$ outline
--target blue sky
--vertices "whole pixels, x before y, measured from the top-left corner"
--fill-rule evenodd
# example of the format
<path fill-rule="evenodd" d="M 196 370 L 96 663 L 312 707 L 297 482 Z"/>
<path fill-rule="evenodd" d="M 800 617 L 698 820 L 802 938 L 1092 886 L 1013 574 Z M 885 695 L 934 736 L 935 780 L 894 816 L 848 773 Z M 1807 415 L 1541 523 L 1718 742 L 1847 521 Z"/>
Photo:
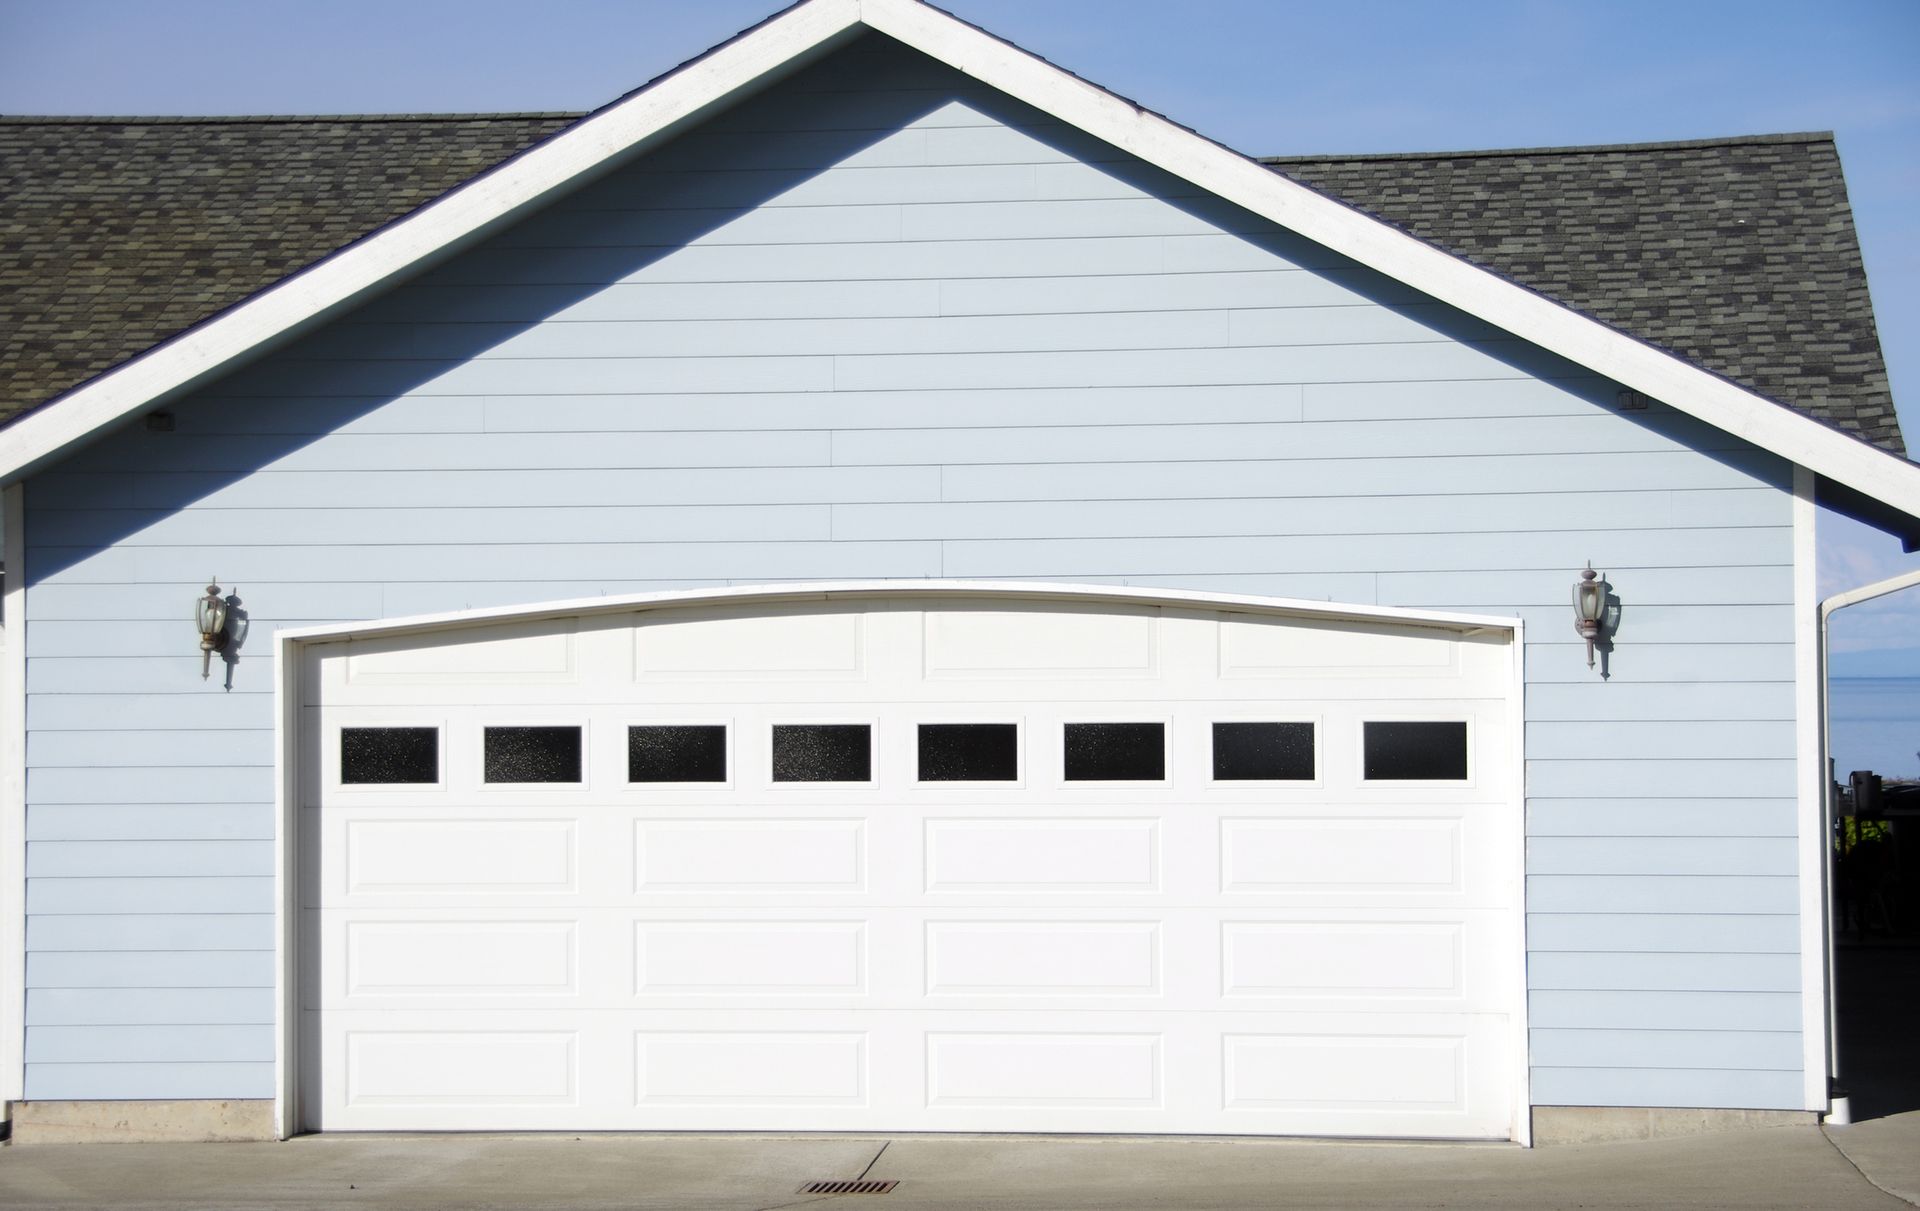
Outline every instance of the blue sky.
<path fill-rule="evenodd" d="M 1904 428 L 1920 448 L 1920 79 L 1920 4 L 1912 0 L 1381 0 L 1345 5 L 1239 0 L 947 0 L 956 14 L 1248 154 L 1434 150 L 1667 140 L 1777 131 L 1834 130 L 1843 157 Z M 0 112 L 116 114 L 513 111 L 586 109 L 601 104 L 772 13 L 770 0 L 0 0 Z M 1920 675 L 1920 590 L 1840 616 L 1835 650 L 1901 650 L 1898 658 L 1854 656 L 1858 667 Z M 1920 566 L 1878 532 L 1835 518 L 1823 521 L 1823 594 Z"/>

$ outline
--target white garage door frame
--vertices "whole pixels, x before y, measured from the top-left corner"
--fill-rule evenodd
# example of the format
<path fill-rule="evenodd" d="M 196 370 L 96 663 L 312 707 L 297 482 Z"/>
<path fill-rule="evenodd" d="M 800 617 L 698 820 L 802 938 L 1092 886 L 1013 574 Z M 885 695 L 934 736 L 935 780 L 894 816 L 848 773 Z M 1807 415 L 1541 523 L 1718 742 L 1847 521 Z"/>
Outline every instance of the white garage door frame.
<path fill-rule="evenodd" d="M 275 996 L 275 1126 L 283 1140 L 302 1130 L 299 1110 L 303 1055 L 313 1041 L 300 1037 L 299 982 L 302 966 L 299 894 L 300 717 L 305 645 L 353 639 L 433 633 L 470 627 L 719 604 L 740 606 L 931 597 L 1035 603 L 1103 603 L 1223 608 L 1303 621 L 1400 623 L 1456 631 L 1462 636 L 1507 633 L 1510 669 L 1508 695 L 1514 742 L 1508 748 L 1512 828 L 1524 831 L 1524 626 L 1519 618 L 1203 592 L 1069 584 L 927 580 L 834 582 L 719 588 L 560 601 L 285 630 L 275 636 L 276 811 L 279 824 L 275 846 L 276 932 L 279 942 Z M 1523 975 L 1512 984 L 1510 1056 L 1514 1076 L 1513 1139 L 1530 1145 L 1530 1094 L 1527 1059 L 1527 1005 Z M 1515 836 L 1512 876 L 1517 889 L 1507 945 L 1515 973 L 1525 973 L 1524 836 Z"/>

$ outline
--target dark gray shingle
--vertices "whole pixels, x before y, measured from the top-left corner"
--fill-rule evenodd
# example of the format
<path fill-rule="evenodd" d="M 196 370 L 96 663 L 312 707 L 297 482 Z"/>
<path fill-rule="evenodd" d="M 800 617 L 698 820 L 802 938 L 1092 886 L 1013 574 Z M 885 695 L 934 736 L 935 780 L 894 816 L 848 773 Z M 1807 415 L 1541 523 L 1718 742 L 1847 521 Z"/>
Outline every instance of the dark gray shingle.
<path fill-rule="evenodd" d="M 1266 159 L 1270 167 L 1461 257 L 1667 351 L 1895 453 L 1904 454 L 1837 152 L 1830 134 L 1799 134 L 1662 144 L 1461 153 Z"/>
<path fill-rule="evenodd" d="M 171 119 L 0 119 L 0 418 L 12 418 L 82 383 L 403 215 L 569 123 L 573 115 L 416 116 Z"/>

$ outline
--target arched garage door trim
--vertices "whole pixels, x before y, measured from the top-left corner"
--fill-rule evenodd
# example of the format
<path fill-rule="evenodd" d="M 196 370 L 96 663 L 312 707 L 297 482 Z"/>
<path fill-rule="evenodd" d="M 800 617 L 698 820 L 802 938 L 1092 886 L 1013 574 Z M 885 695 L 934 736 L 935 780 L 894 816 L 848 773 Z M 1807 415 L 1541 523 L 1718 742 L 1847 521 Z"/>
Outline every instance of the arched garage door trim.
<path fill-rule="evenodd" d="M 309 645 L 359 639 L 454 633 L 464 629 L 707 606 L 778 608 L 797 604 L 938 598 L 978 603 L 1091 604 L 1219 610 L 1307 622 L 1388 624 L 1506 640 L 1509 653 L 1508 703 L 1514 739 L 1507 756 L 1515 829 L 1520 829 L 1524 762 L 1519 740 L 1523 689 L 1521 621 L 1517 618 L 1220 593 L 1094 585 L 1012 582 L 916 581 L 865 581 L 729 587 L 558 601 L 287 630 L 276 634 L 276 725 L 278 837 L 276 842 L 277 932 L 280 942 L 276 1004 L 276 1125 L 283 1138 L 300 1129 L 298 1084 L 303 1065 L 317 1051 L 315 1041 L 300 1037 L 299 996 L 304 962 L 300 950 L 298 812 L 301 801 L 300 712 L 306 687 L 302 685 L 303 652 Z M 1529 1142 L 1524 980 L 1520 985 L 1512 1004 L 1513 1136 L 1519 1143 Z M 1516 903 L 1510 948 L 1515 971 L 1524 971 L 1523 905 Z M 1514 886 L 1524 887 L 1523 863 L 1516 856 Z M 1513 853 L 1525 851 L 1516 836 Z"/>

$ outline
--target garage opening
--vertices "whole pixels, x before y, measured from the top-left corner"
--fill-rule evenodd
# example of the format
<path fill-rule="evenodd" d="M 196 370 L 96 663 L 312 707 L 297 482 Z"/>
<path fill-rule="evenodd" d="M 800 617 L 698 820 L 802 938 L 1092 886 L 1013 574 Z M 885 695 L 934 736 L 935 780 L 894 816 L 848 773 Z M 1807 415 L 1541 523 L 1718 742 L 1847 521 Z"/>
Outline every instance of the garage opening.
<path fill-rule="evenodd" d="M 291 758 L 298 822 L 297 1120 L 305 1129 L 1026 1131 L 1510 1138 L 1523 1117 L 1517 677 L 1510 627 L 1331 607 L 1064 593 L 905 592 L 893 589 L 637 604 L 300 637 Z"/>

